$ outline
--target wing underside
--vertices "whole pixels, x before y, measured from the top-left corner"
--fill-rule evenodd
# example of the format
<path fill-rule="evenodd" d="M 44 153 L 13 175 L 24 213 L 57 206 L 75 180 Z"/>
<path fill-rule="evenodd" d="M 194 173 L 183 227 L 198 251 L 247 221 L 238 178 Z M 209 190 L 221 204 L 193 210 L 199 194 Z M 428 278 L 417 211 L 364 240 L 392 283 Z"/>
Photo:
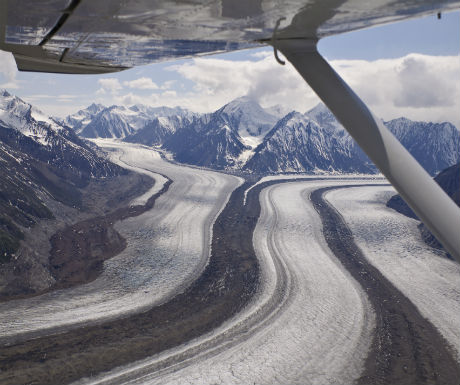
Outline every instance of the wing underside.
<path fill-rule="evenodd" d="M 372 2 L 360 0 L 162 0 L 155 1 L 143 0 L 41 0 L 11 0 L 0 2 L 0 49 L 12 52 L 20 70 L 69 73 L 99 73 L 112 72 L 154 62 L 244 49 L 258 46 L 271 39 L 276 25 L 280 23 L 278 38 L 298 38 L 319 39 L 323 37 L 390 22 L 460 8 L 460 1 L 399 1 L 381 0 Z"/>

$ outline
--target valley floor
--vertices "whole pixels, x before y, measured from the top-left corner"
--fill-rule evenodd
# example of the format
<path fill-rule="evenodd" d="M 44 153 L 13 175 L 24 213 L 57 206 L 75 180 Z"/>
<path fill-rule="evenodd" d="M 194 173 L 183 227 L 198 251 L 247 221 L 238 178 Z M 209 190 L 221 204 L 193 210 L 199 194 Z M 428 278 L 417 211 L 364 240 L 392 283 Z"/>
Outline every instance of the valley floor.
<path fill-rule="evenodd" d="M 151 176 L 157 182 L 149 194 L 158 193 L 168 177 L 172 181 L 170 189 L 158 198 L 153 209 L 143 214 L 116 223 L 115 227 L 128 242 L 125 251 L 105 262 L 102 275 L 91 283 L 35 297 L 0 304 L 0 334 L 1 384 L 42 383 L 129 384 L 297 384 L 400 383 L 451 383 L 460 377 L 460 300 L 460 267 L 423 243 L 414 222 L 385 207 L 385 202 L 394 191 L 383 180 L 367 177 L 267 177 L 255 185 L 233 176 L 169 164 L 153 150 L 139 146 L 106 141 L 101 143 L 120 164 Z M 131 204 L 144 204 L 149 196 L 145 194 Z"/>

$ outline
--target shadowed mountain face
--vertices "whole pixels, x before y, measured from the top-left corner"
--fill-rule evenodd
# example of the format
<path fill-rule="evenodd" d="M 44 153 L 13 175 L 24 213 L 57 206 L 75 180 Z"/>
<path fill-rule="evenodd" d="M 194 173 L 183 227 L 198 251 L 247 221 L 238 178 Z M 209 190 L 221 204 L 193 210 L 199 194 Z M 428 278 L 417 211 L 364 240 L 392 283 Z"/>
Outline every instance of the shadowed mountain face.
<path fill-rule="evenodd" d="M 430 175 L 434 175 L 460 161 L 460 133 L 458 129 L 451 124 L 446 122 L 442 123 L 415 122 L 405 118 L 399 118 L 384 123 L 409 152 L 414 156 Z"/>
<path fill-rule="evenodd" d="M 439 173 L 434 179 L 441 187 L 452 199 L 460 208 L 460 163 L 457 164 L 447 168 Z M 411 218 L 418 219 L 418 218 L 412 210 L 398 193 L 389 199 L 387 206 Z M 422 236 L 425 242 L 430 246 L 442 249 L 442 245 L 437 240 L 422 222 L 419 227 Z"/>
<path fill-rule="evenodd" d="M 95 104 L 66 118 L 64 122 L 75 129 L 80 136 L 93 137 L 117 137 L 129 142 L 161 147 L 173 154 L 175 161 L 222 170 L 236 170 L 252 173 L 303 172 L 374 173 L 378 170 L 326 107 L 322 103 L 304 114 L 293 111 L 284 115 L 280 107 L 264 108 L 247 96 L 234 100 L 216 111 L 208 114 L 197 114 L 180 108 L 133 106 L 128 108 L 116 106 L 105 108 Z M 437 123 L 415 122 L 405 118 L 398 118 L 384 123 L 389 129 L 432 176 L 460 160 L 460 133 L 451 123 Z"/>
<path fill-rule="evenodd" d="M 447 168 L 439 173 L 434 179 L 440 186 L 452 199 L 460 208 L 460 162 L 454 165 Z M 389 198 L 391 199 L 387 202 L 387 206 L 409 217 L 413 218 L 418 219 L 415 214 L 407 204 L 400 196 L 401 195 L 397 194 Z"/>
<path fill-rule="evenodd" d="M 244 166 L 245 170 L 261 173 L 271 173 L 291 171 L 296 172 L 314 172 L 323 170 L 330 171 L 372 173 L 376 171 L 375 167 L 364 155 L 350 138 L 344 135 L 344 131 L 322 126 L 308 116 L 296 112 L 292 112 L 279 121 L 256 149 L 254 155 Z"/>
<path fill-rule="evenodd" d="M 219 169 L 238 169 L 244 161 L 244 152 L 249 151 L 259 143 L 277 120 L 275 116 L 265 110 L 252 100 L 247 98 L 240 98 L 233 101 L 211 114 L 205 114 L 201 116 L 197 116 L 192 120 L 177 128 L 175 133 L 163 143 L 163 148 L 173 153 L 177 161 L 191 164 Z"/>

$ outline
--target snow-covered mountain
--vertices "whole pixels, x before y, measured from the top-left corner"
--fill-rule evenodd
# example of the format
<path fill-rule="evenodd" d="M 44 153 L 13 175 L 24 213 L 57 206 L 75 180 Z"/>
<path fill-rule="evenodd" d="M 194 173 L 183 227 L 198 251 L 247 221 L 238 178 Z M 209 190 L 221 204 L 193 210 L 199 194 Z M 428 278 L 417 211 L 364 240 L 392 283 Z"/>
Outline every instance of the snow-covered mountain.
<path fill-rule="evenodd" d="M 86 126 L 82 127 L 78 134 L 83 137 L 88 138 L 123 138 L 135 132 L 133 125 L 139 122 L 140 119 L 137 118 L 137 112 L 132 111 L 123 106 L 111 106 L 98 113 Z"/>
<path fill-rule="evenodd" d="M 311 119 L 328 132 L 334 135 L 339 135 L 345 131 L 342 125 L 337 121 L 335 117 L 330 111 L 323 103 L 319 103 L 319 104 L 307 112 L 306 112 L 305 116 Z"/>
<path fill-rule="evenodd" d="M 197 115 L 191 120 L 185 121 L 182 127 L 177 128 L 175 133 L 163 143 L 163 147 L 174 154 L 176 161 L 219 169 L 240 168 L 252 153 L 254 148 L 262 142 L 267 132 L 271 129 L 278 119 L 275 115 L 270 114 L 255 101 L 246 97 L 242 97 L 234 100 L 211 114 Z"/>
<path fill-rule="evenodd" d="M 364 173 L 375 172 L 375 166 L 366 160 L 363 153 L 359 153 L 353 142 L 343 135 L 343 130 L 333 124 L 322 126 L 316 121 L 310 118 L 308 114 L 301 114 L 297 112 L 292 112 L 278 122 L 257 148 L 251 159 L 244 165 L 243 169 L 254 172 L 263 173 L 292 172 L 314 172 L 319 170 L 346 172 L 360 172 Z"/>
<path fill-rule="evenodd" d="M 303 171 L 309 172 L 316 169 L 349 172 L 371 172 L 377 170 L 369 159 L 339 123 L 334 116 L 322 103 L 305 114 L 292 113 L 279 121 L 272 131 L 266 137 L 264 141 L 256 150 L 254 156 L 245 164 L 244 169 L 260 172 Z M 432 175 L 460 160 L 460 131 L 450 123 L 437 123 L 415 122 L 405 118 L 398 118 L 384 123 L 409 152 L 413 155 L 428 172 Z"/>
<path fill-rule="evenodd" d="M 68 116 L 62 122 L 76 131 L 79 136 L 87 138 L 124 138 L 134 134 L 156 118 L 161 117 L 183 116 L 185 117 L 193 114 L 179 107 L 174 108 L 164 107 L 152 107 L 138 104 L 128 107 L 114 105 L 109 107 L 105 107 L 99 104 L 93 104 L 85 109 L 79 111 L 75 114 Z"/>
<path fill-rule="evenodd" d="M 96 115 L 106 108 L 106 107 L 101 104 L 97 104 L 93 103 L 85 109 L 80 110 L 76 113 L 68 116 L 60 122 L 71 128 L 78 133 L 82 131 L 82 129 L 88 125 Z"/>
<path fill-rule="evenodd" d="M 53 119 L 48 117 L 39 110 L 21 99 L 10 94 L 6 91 L 0 91 L 0 120 L 1 134 L 0 139 L 9 146 L 14 146 L 15 150 L 21 151 L 58 168 L 63 173 L 67 170 L 79 178 L 87 179 L 92 176 L 103 176 L 111 172 L 113 168 L 119 169 L 114 165 L 99 157 L 91 146 L 78 137 L 72 130 Z"/>
<path fill-rule="evenodd" d="M 36 108 L 3 90 L 0 93 L 0 121 L 4 126 L 9 127 L 43 145 L 47 145 L 54 135 L 63 131 L 63 127 L 58 123 L 52 119 L 46 116 Z"/>
<path fill-rule="evenodd" d="M 445 122 L 441 123 L 417 122 L 412 121 L 406 118 L 399 118 L 384 123 L 397 138 L 431 175 L 433 175 L 460 161 L 460 133 L 458 129 L 450 123 Z"/>
<path fill-rule="evenodd" d="M 275 115 L 268 112 L 264 109 L 254 100 L 247 97 L 242 97 L 234 100 L 222 107 L 213 114 L 213 120 L 220 123 L 222 127 L 227 127 L 240 137 L 243 144 L 252 148 L 256 147 L 262 140 L 265 135 L 275 124 L 279 118 Z"/>
<path fill-rule="evenodd" d="M 241 138 L 234 126 L 230 126 L 222 117 L 219 111 L 215 113 L 193 118 L 189 123 L 181 127 L 168 139 L 163 144 L 163 148 L 173 153 L 175 159 L 179 162 L 219 169 L 227 169 L 237 167 L 237 162 L 240 156 L 248 147 L 243 144 Z"/>
<path fill-rule="evenodd" d="M 173 115 L 169 116 L 160 116 L 155 118 L 149 122 L 142 128 L 125 138 L 124 141 L 134 143 L 138 143 L 150 146 L 158 146 L 164 143 L 178 130 L 190 124 L 192 119 L 186 115 Z"/>

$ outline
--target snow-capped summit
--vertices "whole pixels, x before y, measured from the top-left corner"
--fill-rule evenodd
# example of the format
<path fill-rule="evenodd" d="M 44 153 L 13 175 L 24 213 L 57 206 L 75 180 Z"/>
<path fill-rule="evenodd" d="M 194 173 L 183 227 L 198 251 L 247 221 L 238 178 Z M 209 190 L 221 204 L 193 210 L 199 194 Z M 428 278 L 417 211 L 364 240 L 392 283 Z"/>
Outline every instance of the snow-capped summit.
<path fill-rule="evenodd" d="M 330 110 L 322 103 L 319 104 L 304 114 L 314 121 L 319 125 L 324 128 L 330 131 L 331 134 L 336 133 L 340 133 L 344 132 L 344 128 L 337 120 Z"/>
<path fill-rule="evenodd" d="M 0 104 L 0 121 L 6 126 L 18 131 L 22 134 L 29 137 L 42 144 L 48 144 L 52 133 L 58 133 L 62 131 L 63 127 L 53 119 L 47 116 L 37 108 L 17 97 L 12 95 L 5 90 L 1 91 Z"/>
<path fill-rule="evenodd" d="M 265 135 L 273 126 L 278 121 L 278 117 L 268 112 L 259 105 L 254 99 L 245 96 L 236 99 L 227 104 L 213 114 L 218 115 L 232 128 L 237 132 L 246 146 L 255 147 L 262 141 Z"/>
<path fill-rule="evenodd" d="M 80 110 L 76 113 L 68 116 L 62 120 L 62 123 L 71 128 L 78 133 L 91 122 L 92 119 L 99 113 L 106 108 L 106 107 L 101 104 L 94 103 L 84 109 Z"/>
<path fill-rule="evenodd" d="M 107 107 L 103 106 L 105 105 L 93 103 L 91 105 L 86 108 L 86 110 L 90 113 L 94 115 L 98 113 Z"/>

